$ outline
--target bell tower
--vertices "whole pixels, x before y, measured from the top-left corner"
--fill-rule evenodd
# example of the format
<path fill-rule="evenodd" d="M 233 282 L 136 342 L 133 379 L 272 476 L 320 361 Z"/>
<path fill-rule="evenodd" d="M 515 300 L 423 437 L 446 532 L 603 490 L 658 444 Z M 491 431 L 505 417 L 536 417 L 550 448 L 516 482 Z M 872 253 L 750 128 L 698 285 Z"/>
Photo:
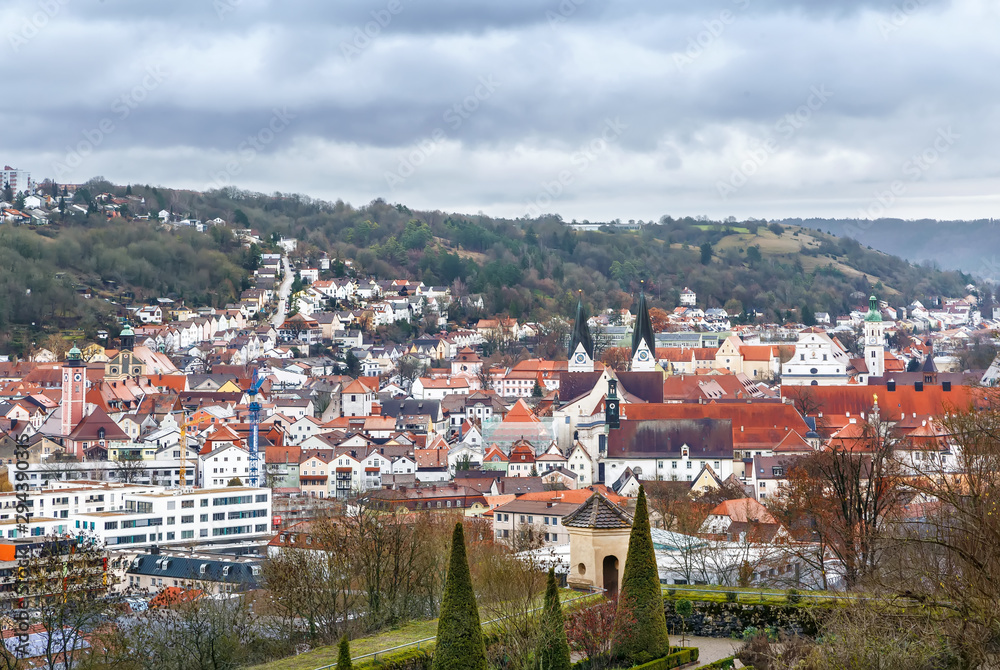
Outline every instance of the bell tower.
<path fill-rule="evenodd" d="M 885 359 L 884 330 L 885 324 L 880 313 L 876 296 L 872 295 L 869 299 L 870 307 L 864 321 L 864 357 L 869 377 L 882 377 L 885 373 Z"/>
<path fill-rule="evenodd" d="M 61 435 L 68 437 L 84 417 L 86 381 L 86 367 L 82 359 L 81 351 L 75 346 L 67 354 L 62 369 L 61 414 Z"/>
<path fill-rule="evenodd" d="M 568 372 L 594 372 L 594 345 L 587 321 L 587 316 L 583 306 L 581 297 L 578 302 L 576 317 L 568 351 L 569 357 Z"/>
<path fill-rule="evenodd" d="M 655 347 L 655 336 L 652 325 L 644 290 L 640 294 L 633 334 L 631 366 L 631 371 L 652 371 L 656 370 Z"/>

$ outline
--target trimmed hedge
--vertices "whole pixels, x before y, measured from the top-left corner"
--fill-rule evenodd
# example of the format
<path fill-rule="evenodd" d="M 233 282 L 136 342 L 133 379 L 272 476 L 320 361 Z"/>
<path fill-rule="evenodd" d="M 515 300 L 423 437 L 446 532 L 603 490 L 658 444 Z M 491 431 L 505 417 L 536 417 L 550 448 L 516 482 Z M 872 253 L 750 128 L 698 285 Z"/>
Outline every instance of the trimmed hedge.
<path fill-rule="evenodd" d="M 699 656 L 699 649 L 695 647 L 682 648 L 672 648 L 671 653 L 663 657 L 638 666 L 634 666 L 631 670 L 669 670 L 691 662 L 697 661 Z"/>
<path fill-rule="evenodd" d="M 736 656 L 730 656 L 699 667 L 699 670 L 713 669 L 714 670 L 731 670 L 735 665 Z"/>
<path fill-rule="evenodd" d="M 379 656 L 377 660 L 370 660 L 355 666 L 353 670 L 431 670 L 433 661 L 432 653 L 426 649 L 410 649 L 383 656 Z"/>

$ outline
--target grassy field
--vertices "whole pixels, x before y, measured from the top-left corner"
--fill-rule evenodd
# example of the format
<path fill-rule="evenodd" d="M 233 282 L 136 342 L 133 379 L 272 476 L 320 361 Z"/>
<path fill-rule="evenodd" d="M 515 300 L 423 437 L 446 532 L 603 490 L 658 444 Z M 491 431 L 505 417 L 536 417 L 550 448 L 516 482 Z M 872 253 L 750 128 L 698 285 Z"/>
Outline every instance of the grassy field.
<path fill-rule="evenodd" d="M 363 656 L 406 645 L 413 646 L 419 641 L 435 637 L 437 632 L 437 619 L 410 622 L 400 627 L 351 641 L 351 654 L 354 659 Z M 338 645 L 331 645 L 318 648 L 300 655 L 258 666 L 250 670 L 313 670 L 336 662 L 338 653 Z M 571 600 L 570 607 L 576 607 L 600 598 L 597 594 L 582 597 L 579 592 L 568 589 L 560 589 L 560 600 L 565 603 Z M 358 663 L 368 663 L 372 658 L 363 659 Z M 490 624 L 486 623 L 483 628 L 488 630 Z M 433 640 L 429 640 L 427 644 L 433 644 Z"/>

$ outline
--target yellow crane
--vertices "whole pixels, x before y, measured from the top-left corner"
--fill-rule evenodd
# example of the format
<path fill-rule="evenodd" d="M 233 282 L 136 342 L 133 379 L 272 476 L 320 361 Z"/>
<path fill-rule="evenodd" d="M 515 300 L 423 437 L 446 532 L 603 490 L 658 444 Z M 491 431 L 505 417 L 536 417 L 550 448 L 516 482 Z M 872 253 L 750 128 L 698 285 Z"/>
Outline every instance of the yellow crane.
<path fill-rule="evenodd" d="M 180 436 L 179 440 L 181 457 L 179 472 L 179 486 L 182 488 L 186 487 L 186 463 L 188 443 L 187 442 L 187 428 L 198 424 L 198 420 L 193 420 L 185 422 L 182 416 L 182 422 L 180 426 Z"/>

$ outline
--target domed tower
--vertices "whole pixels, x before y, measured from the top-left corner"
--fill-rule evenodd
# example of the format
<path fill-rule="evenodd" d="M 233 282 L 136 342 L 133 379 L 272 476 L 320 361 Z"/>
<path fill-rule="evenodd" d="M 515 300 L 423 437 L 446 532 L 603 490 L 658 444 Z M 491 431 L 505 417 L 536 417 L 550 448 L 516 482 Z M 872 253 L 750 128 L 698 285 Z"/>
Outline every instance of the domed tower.
<path fill-rule="evenodd" d="M 86 382 L 86 367 L 80 350 L 74 345 L 67 354 L 62 369 L 61 412 L 61 435 L 68 436 L 84 417 Z"/>
<path fill-rule="evenodd" d="M 135 336 L 130 324 L 126 323 L 120 334 L 120 349 L 123 351 L 132 351 L 134 348 Z"/>
<path fill-rule="evenodd" d="M 885 373 L 885 349 L 884 342 L 885 324 L 880 313 L 876 296 L 872 295 L 869 299 L 870 308 L 864 320 L 864 355 L 869 377 L 882 377 Z"/>

